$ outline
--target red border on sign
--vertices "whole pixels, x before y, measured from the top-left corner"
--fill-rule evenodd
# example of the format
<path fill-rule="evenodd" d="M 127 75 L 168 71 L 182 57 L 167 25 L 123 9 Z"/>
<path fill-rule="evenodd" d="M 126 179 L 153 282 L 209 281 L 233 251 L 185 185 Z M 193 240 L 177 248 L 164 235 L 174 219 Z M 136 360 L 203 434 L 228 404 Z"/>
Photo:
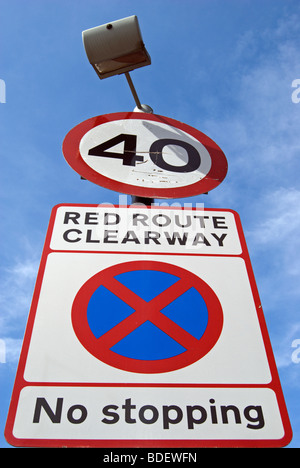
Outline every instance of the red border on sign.
<path fill-rule="evenodd" d="M 152 198 L 178 198 L 194 196 L 208 192 L 218 186 L 224 179 L 227 173 L 228 166 L 226 158 L 223 152 L 216 143 L 203 133 L 193 127 L 170 118 L 158 115 L 152 114 L 133 112 L 127 113 L 118 113 L 108 114 L 91 118 L 75 126 L 66 136 L 63 143 L 63 153 L 66 160 L 71 167 L 84 178 L 100 186 L 119 192 L 137 196 Z M 140 187 L 111 179 L 99 173 L 90 167 L 83 159 L 80 153 L 79 148 L 81 140 L 88 131 L 104 123 L 127 119 L 138 120 L 148 120 L 166 124 L 181 130 L 192 136 L 205 146 L 211 158 L 211 167 L 207 175 L 198 182 L 178 188 L 156 188 Z"/>
<path fill-rule="evenodd" d="M 81 287 L 74 300 L 72 310 L 72 321 L 74 330 L 81 344 L 95 357 L 109 365 L 129 372 L 146 373 L 160 373 L 173 371 L 188 366 L 205 356 L 213 347 L 219 339 L 223 325 L 223 314 L 220 302 L 213 290 L 202 280 L 192 273 L 178 266 L 161 262 L 143 260 L 123 263 L 107 268 L 98 273 L 91 278 Z M 111 347 L 145 322 L 149 320 L 171 337 L 185 347 L 186 351 L 176 356 L 165 359 L 155 360 L 140 360 L 124 357 L 112 351 Z M 101 337 L 97 339 L 93 334 L 87 321 L 87 309 L 91 296 L 101 284 L 128 303 L 136 311 Z M 193 286 L 203 298 L 208 310 L 208 324 L 202 337 L 197 339 L 180 327 L 158 310 L 164 307 L 185 292 Z M 179 281 L 148 303 L 117 281 L 114 277 L 126 271 L 152 270 L 161 271 L 180 277 Z"/>
<path fill-rule="evenodd" d="M 50 245 L 56 214 L 59 207 L 85 207 L 94 208 L 100 206 L 95 204 L 58 204 L 52 210 L 38 274 L 25 333 L 9 410 L 4 434 L 6 439 L 11 445 L 19 447 L 69 447 L 136 448 L 168 448 L 233 447 L 245 447 L 249 448 L 268 447 L 284 447 L 292 441 L 292 431 L 283 393 L 262 308 L 256 284 L 242 227 L 238 213 L 229 209 L 218 209 L 210 208 L 204 211 L 230 212 L 234 215 L 242 248 L 241 255 L 233 256 L 242 258 L 245 262 L 258 318 L 272 378 L 268 385 L 244 384 L 137 384 L 128 382 L 97 384 L 93 383 L 47 382 L 27 382 L 24 378 L 24 372 L 33 328 L 48 255 L 52 252 Z M 269 388 L 275 392 L 283 425 L 284 433 L 282 439 L 244 439 L 236 440 L 230 439 L 214 440 L 210 439 L 190 440 L 147 440 L 143 439 L 131 440 L 127 439 L 117 440 L 61 439 L 16 438 L 13 431 L 20 394 L 25 386 L 52 387 L 104 387 L 108 388 L 135 387 L 156 387 L 167 388 L 171 387 L 224 388 Z M 147 209 L 165 209 L 180 210 L 183 208 L 173 207 L 151 207 Z M 135 207 L 128 207 L 129 210 Z M 197 211 L 197 207 L 192 209 Z"/>

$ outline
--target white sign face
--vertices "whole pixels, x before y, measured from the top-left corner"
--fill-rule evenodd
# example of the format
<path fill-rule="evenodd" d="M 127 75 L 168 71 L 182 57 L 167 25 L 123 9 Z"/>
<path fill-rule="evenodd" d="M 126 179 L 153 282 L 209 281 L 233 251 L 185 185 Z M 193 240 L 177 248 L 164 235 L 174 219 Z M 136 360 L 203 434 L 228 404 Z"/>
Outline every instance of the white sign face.
<path fill-rule="evenodd" d="M 118 191 L 151 198 L 176 198 L 190 196 L 206 192 L 216 187 L 225 178 L 227 171 L 227 162 L 225 156 L 219 147 L 208 137 L 201 132 L 187 125 L 169 118 L 152 114 L 136 113 L 119 113 L 105 115 L 90 119 L 78 125 L 69 132 L 64 141 L 63 148 L 64 156 L 71 167 L 85 178 L 99 185 Z"/>
<path fill-rule="evenodd" d="M 146 208 L 141 208 L 133 210 L 126 207 L 112 206 L 103 207 L 99 206 L 88 208 L 84 206 L 72 207 L 67 211 L 64 206 L 58 208 L 50 246 L 53 251 L 108 251 L 168 253 L 182 253 L 232 255 L 241 255 L 242 249 L 236 225 L 234 212 L 213 210 L 209 212 L 205 210 L 175 209 L 171 210 L 161 209 L 150 210 Z"/>
<path fill-rule="evenodd" d="M 162 447 L 168 443 L 168 447 L 235 446 L 281 446 L 287 444 L 291 437 L 289 422 L 246 246 L 238 216 L 230 210 L 208 210 L 69 205 L 60 205 L 53 210 L 28 324 L 6 429 L 6 437 L 12 445 L 35 446 L 93 446 Z"/>
<path fill-rule="evenodd" d="M 125 181 L 129 184 L 141 187 L 173 188 L 184 187 L 199 182 L 207 175 L 211 167 L 211 160 L 208 150 L 197 139 L 185 132 L 173 129 L 169 125 L 164 123 L 139 120 L 119 120 L 114 122 L 109 122 L 93 128 L 82 138 L 79 149 L 83 159 L 93 170 L 109 178 L 121 182 Z M 103 156 L 99 157 L 97 149 L 100 143 L 111 141 L 109 152 L 103 152 Z M 124 156 L 124 147 L 128 146 L 133 138 L 134 156 L 133 161 L 131 152 L 128 156 Z M 127 165 L 123 162 L 129 156 L 131 165 Z M 196 159 L 194 166 L 190 163 L 194 155 Z M 159 150 L 155 147 L 161 142 Z M 159 159 L 158 151 L 163 153 Z M 191 170 L 186 171 L 189 165 Z"/>

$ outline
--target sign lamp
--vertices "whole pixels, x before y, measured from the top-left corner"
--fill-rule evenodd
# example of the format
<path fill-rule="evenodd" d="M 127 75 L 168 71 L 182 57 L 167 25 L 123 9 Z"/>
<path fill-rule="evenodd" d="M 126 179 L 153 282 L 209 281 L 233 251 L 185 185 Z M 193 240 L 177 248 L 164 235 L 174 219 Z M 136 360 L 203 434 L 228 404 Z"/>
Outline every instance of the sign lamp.
<path fill-rule="evenodd" d="M 130 76 L 129 72 L 135 69 L 151 64 L 151 59 L 146 49 L 142 39 L 137 17 L 131 16 L 126 18 L 83 31 L 82 36 L 85 49 L 89 61 L 95 70 L 100 79 L 102 79 L 124 73 L 126 77 L 137 106 L 139 110 L 146 112 L 153 112 L 149 106 L 141 105 Z"/>

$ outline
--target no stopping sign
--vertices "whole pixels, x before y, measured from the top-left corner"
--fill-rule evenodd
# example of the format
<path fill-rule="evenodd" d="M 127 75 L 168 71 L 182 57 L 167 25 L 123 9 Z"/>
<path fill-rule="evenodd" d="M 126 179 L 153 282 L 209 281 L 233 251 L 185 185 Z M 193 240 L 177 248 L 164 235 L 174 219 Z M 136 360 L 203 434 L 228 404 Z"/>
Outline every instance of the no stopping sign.
<path fill-rule="evenodd" d="M 192 273 L 175 265 L 153 261 L 134 261 L 114 265 L 94 275 L 78 291 L 72 306 L 72 323 L 76 336 L 89 353 L 109 365 L 129 372 L 148 373 L 156 373 L 167 372 L 185 367 L 200 359 L 212 349 L 218 340 L 223 326 L 223 311 L 217 296 L 208 284 Z"/>
<path fill-rule="evenodd" d="M 109 114 L 88 119 L 75 127 L 67 134 L 63 143 L 63 151 L 65 158 L 71 167 L 83 177 L 94 183 L 113 190 L 133 195 L 154 198 L 177 198 L 191 196 L 207 192 L 218 186 L 226 176 L 227 170 L 227 161 L 225 155 L 215 142 L 198 130 L 176 120 L 158 115 L 131 112 Z"/>

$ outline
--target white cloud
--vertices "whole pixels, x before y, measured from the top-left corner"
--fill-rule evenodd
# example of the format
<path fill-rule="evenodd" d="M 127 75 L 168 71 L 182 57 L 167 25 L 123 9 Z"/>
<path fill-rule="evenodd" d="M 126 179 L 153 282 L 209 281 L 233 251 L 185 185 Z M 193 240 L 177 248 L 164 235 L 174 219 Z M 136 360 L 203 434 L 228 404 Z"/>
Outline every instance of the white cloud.
<path fill-rule="evenodd" d="M 300 239 L 299 235 L 300 227 L 300 189 L 279 189 L 268 192 L 265 196 L 261 196 L 252 206 L 251 220 L 245 233 L 261 297 L 267 314 L 276 314 L 272 323 L 273 329 L 285 327 L 288 322 L 292 324 L 298 322 L 299 313 L 300 279 Z"/>
<path fill-rule="evenodd" d="M 22 339 L 16 339 L 12 338 L 8 337 L 10 338 L 0 338 L 0 363 L 9 364 L 14 364 L 18 362 L 22 344 Z"/>
<path fill-rule="evenodd" d="M 290 252 L 291 249 L 296 249 L 300 242 L 298 235 L 300 228 L 300 190 L 293 188 L 290 189 L 280 188 L 273 192 L 269 192 L 265 197 L 260 199 L 259 203 L 261 207 L 261 211 L 265 213 L 265 219 L 258 224 L 249 234 L 256 245 L 260 245 L 273 247 L 274 245 L 278 246 L 278 250 Z"/>
<path fill-rule="evenodd" d="M 18 262 L 10 268 L 7 269 L 8 273 L 13 277 L 16 284 L 24 284 L 30 281 L 36 277 L 37 269 L 38 265 L 37 261 L 29 259 L 28 259 L 23 262 Z"/>
<path fill-rule="evenodd" d="M 253 188 L 257 185 L 257 191 L 266 186 L 298 183 L 294 172 L 299 171 L 300 151 L 299 129 L 300 125 L 300 104 L 294 104 L 291 99 L 292 91 L 291 85 L 294 79 L 300 78 L 299 62 L 300 56 L 298 41 L 300 27 L 299 18 L 294 16 L 282 18 L 276 30 L 266 30 L 259 33 L 249 30 L 242 35 L 231 55 L 227 57 L 228 65 L 235 72 L 223 76 L 219 87 L 214 96 L 208 96 L 216 102 L 214 116 L 198 123 L 223 149 L 229 160 L 229 174 L 238 191 L 236 197 L 244 196 L 240 187 L 240 182 Z"/>
<path fill-rule="evenodd" d="M 0 326 L 1 334 L 0 338 L 3 338 L 4 336 L 12 338 L 15 333 L 22 333 L 30 307 L 33 290 L 38 267 L 38 262 L 34 259 L 26 259 L 22 262 L 18 261 L 13 265 L 5 269 L 5 277 L 1 284 L 0 291 L 0 301 L 1 307 Z"/>

